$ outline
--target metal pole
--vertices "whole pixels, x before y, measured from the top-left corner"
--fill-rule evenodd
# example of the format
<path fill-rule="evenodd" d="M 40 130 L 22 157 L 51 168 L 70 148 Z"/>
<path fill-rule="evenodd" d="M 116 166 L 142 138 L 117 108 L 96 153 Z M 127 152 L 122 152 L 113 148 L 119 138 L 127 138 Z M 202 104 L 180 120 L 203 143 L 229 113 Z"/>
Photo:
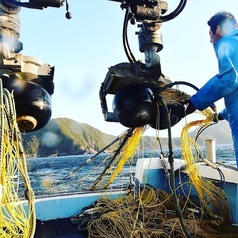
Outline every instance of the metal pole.
<path fill-rule="evenodd" d="M 216 163 L 216 156 L 215 143 L 215 139 L 207 139 L 206 141 L 205 139 L 206 145 L 206 159 L 214 163 Z"/>

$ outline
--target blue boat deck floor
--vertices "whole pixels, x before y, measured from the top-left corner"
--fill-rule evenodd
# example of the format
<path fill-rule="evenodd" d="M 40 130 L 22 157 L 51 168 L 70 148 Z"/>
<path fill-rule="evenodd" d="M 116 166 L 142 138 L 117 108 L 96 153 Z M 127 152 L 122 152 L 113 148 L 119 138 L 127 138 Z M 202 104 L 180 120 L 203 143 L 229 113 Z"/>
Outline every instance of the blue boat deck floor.
<path fill-rule="evenodd" d="M 37 220 L 36 227 L 36 231 L 34 237 L 35 238 L 86 238 L 87 236 L 87 234 L 83 235 L 78 233 L 78 229 L 77 225 L 72 224 L 69 217 L 65 219 L 59 219 L 47 221 L 43 221 Z"/>

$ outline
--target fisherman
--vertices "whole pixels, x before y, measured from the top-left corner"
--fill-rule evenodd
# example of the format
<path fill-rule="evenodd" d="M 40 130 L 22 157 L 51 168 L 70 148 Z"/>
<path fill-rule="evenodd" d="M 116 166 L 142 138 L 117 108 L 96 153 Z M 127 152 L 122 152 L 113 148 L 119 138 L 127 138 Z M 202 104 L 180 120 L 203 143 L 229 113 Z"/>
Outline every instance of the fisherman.
<path fill-rule="evenodd" d="M 233 14 L 225 11 L 220 11 L 211 17 L 207 23 L 210 27 L 209 36 L 210 34 L 210 41 L 213 45 L 218 61 L 219 73 L 210 79 L 200 90 L 187 101 L 186 115 L 193 113 L 197 109 L 201 111 L 205 109 L 218 100 L 224 97 L 225 109 L 218 114 L 218 120 L 226 119 L 229 123 L 231 129 L 237 165 L 238 167 L 238 24 Z"/>

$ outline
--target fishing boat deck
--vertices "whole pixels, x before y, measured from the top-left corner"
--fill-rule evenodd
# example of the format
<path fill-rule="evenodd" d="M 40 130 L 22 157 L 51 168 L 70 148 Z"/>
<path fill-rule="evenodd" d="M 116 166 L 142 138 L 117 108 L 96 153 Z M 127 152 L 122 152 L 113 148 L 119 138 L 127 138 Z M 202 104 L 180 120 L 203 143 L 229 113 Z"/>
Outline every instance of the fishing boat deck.
<path fill-rule="evenodd" d="M 42 198 L 37 198 L 35 203 L 36 217 L 37 219 L 36 230 L 34 238 L 83 238 L 87 237 L 87 234 L 79 234 L 78 225 L 72 224 L 71 219 L 74 216 L 80 214 L 83 208 L 91 205 L 102 196 L 106 196 L 114 199 L 125 194 L 125 189 L 111 189 L 104 191 L 87 191 L 76 194 L 65 194 L 52 197 Z M 227 194 L 229 198 L 233 216 L 231 219 L 236 225 L 238 222 L 238 208 L 237 204 L 238 184 L 238 171 L 220 166 L 219 167 L 224 178 L 224 181 L 221 181 L 221 174 L 215 169 L 202 163 L 198 164 L 201 174 L 206 177 L 221 182 L 224 190 Z M 159 189 L 169 189 L 168 185 L 165 184 L 167 179 L 165 171 L 165 167 L 169 169 L 168 161 L 162 162 L 160 158 L 154 158 L 152 159 L 142 159 L 137 161 L 137 168 L 135 176 L 135 179 L 142 183 L 146 181 L 146 182 Z M 185 169 L 180 175 L 180 180 L 176 180 L 177 187 L 183 181 L 189 179 Z M 175 159 L 175 170 L 179 169 L 184 164 L 183 161 Z M 186 192 L 186 186 L 184 186 L 182 193 Z M 177 193 L 181 193 L 178 189 Z M 189 192 L 193 194 L 193 191 Z"/>
<path fill-rule="evenodd" d="M 67 238 L 84 238 L 88 236 L 86 235 L 82 235 L 78 233 L 78 229 L 76 225 L 71 224 L 70 219 L 71 218 L 65 218 L 63 219 L 58 219 L 54 220 L 44 221 L 37 220 L 36 225 L 36 230 L 34 238 Z"/>
<path fill-rule="evenodd" d="M 43 221 L 37 220 L 36 226 L 36 230 L 34 238 L 84 238 L 88 236 L 86 234 L 84 235 L 78 233 L 78 230 L 77 225 L 72 224 L 70 220 L 70 218 L 65 218 L 63 219 L 54 219 L 56 220 Z"/>
<path fill-rule="evenodd" d="M 118 189 L 108 189 L 105 191 L 97 191 L 99 192 L 88 191 L 80 192 L 76 194 L 63 194 L 55 196 L 49 197 L 36 198 L 35 204 L 36 218 L 36 229 L 34 238 L 83 238 L 87 237 L 87 234 L 79 234 L 78 225 L 72 224 L 71 217 L 72 217 L 81 213 L 82 208 L 89 206 L 97 200 L 100 196 L 106 196 L 114 199 L 121 196 L 125 194 L 125 190 L 116 188 Z M 26 211 L 27 209 L 27 201 L 23 201 Z"/>

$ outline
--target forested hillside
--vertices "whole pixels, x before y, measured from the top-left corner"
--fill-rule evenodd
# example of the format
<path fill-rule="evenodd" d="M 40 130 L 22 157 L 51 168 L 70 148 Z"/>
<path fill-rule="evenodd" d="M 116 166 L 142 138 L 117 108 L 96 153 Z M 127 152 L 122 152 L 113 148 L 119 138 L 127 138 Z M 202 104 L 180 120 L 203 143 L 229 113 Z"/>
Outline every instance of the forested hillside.
<path fill-rule="evenodd" d="M 71 119 L 65 118 L 58 118 L 56 119 L 51 119 L 49 123 L 45 127 L 40 130 L 34 132 L 28 133 L 23 134 L 23 143 L 25 151 L 27 155 L 35 157 L 39 157 L 57 155 L 70 155 L 77 154 L 94 153 L 105 147 L 108 144 L 116 137 L 114 136 L 103 133 L 97 129 L 87 124 L 83 123 L 79 123 Z"/>
<path fill-rule="evenodd" d="M 53 156 L 70 155 L 92 153 L 97 152 L 102 149 L 116 138 L 116 136 L 106 134 L 91 126 L 84 123 L 80 123 L 68 118 L 59 118 L 55 119 L 51 119 L 49 123 L 42 129 L 31 133 L 25 133 L 22 135 L 25 152 L 28 157 L 40 157 Z M 203 145 L 205 139 L 216 139 L 216 144 L 231 144 L 232 142 L 230 130 L 227 122 L 223 121 L 216 125 L 208 128 L 199 136 L 198 142 Z M 159 148 L 159 143 L 155 143 L 158 140 L 154 137 L 144 136 L 141 146 L 145 149 L 154 149 L 156 144 L 156 147 Z M 159 138 L 162 147 L 166 149 L 168 142 L 168 138 Z M 180 138 L 173 138 L 172 142 L 174 147 L 180 147 Z M 116 143 L 114 147 L 108 148 L 113 151 L 116 147 Z M 195 137 L 195 131 L 190 134 Z"/>

